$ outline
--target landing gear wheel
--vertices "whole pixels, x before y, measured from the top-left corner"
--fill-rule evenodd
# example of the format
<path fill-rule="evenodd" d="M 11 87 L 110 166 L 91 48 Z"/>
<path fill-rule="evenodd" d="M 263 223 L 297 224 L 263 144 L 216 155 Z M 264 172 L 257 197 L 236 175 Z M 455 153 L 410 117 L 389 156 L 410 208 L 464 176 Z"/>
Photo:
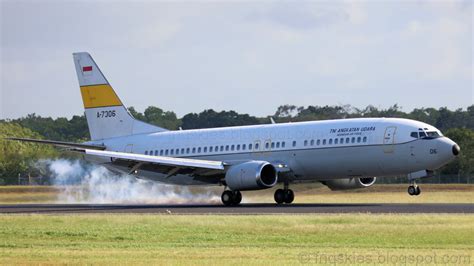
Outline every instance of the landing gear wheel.
<path fill-rule="evenodd" d="M 236 190 L 237 191 L 233 191 L 232 204 L 234 206 L 235 206 L 239 205 L 242 199 L 242 195 L 240 191 Z"/>
<path fill-rule="evenodd" d="M 408 187 L 408 194 L 412 196 L 414 195 L 418 195 L 416 194 L 417 192 L 417 187 L 416 187 L 412 185 Z"/>
<path fill-rule="evenodd" d="M 231 206 L 233 202 L 233 195 L 232 191 L 226 190 L 222 193 L 221 197 L 222 203 L 226 206 Z"/>
<path fill-rule="evenodd" d="M 242 195 L 240 191 L 236 190 L 234 191 L 226 190 L 222 193 L 221 198 L 221 199 L 224 205 L 227 206 L 235 206 L 239 205 L 242 199 Z"/>
<path fill-rule="evenodd" d="M 415 194 L 416 196 L 420 195 L 421 191 L 420 187 L 418 186 L 417 185 Z"/>
<path fill-rule="evenodd" d="M 274 194 L 274 199 L 277 204 L 281 204 L 285 202 L 285 193 L 283 189 L 277 189 Z"/>
<path fill-rule="evenodd" d="M 284 202 L 288 204 L 292 203 L 294 199 L 294 192 L 290 189 L 288 189 L 287 191 L 286 189 L 285 198 Z"/>

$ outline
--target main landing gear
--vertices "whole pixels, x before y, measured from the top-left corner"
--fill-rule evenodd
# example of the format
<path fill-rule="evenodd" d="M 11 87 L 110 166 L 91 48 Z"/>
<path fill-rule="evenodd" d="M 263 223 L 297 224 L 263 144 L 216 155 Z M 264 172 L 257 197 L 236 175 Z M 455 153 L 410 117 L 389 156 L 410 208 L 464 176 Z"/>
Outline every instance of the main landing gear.
<path fill-rule="evenodd" d="M 276 190 L 274 195 L 274 199 L 277 204 L 281 204 L 285 203 L 289 204 L 293 202 L 294 198 L 294 192 L 290 189 L 288 187 L 288 183 L 284 183 L 284 189 L 278 189 Z"/>
<path fill-rule="evenodd" d="M 420 195 L 421 191 L 419 185 L 418 187 L 414 181 L 413 181 L 411 185 L 408 188 L 408 194 L 411 196 L 416 196 Z"/>
<path fill-rule="evenodd" d="M 239 205 L 242 199 L 242 197 L 241 192 L 237 190 L 233 191 L 229 190 L 226 190 L 222 193 L 221 198 L 221 199 L 224 205 L 227 206 L 235 206 Z"/>

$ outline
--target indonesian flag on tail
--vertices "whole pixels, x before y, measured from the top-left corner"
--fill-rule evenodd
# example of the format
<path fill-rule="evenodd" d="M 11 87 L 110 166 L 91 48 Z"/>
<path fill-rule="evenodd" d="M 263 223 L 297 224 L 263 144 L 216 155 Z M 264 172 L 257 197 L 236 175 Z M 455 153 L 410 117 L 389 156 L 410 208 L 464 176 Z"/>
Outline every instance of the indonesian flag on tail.
<path fill-rule="evenodd" d="M 85 75 L 86 72 L 92 72 L 92 66 L 85 66 L 83 68 L 82 66 L 82 71 Z"/>
<path fill-rule="evenodd" d="M 91 75 L 92 73 L 92 71 L 93 67 L 91 66 L 83 66 L 82 69 L 83 75 Z"/>

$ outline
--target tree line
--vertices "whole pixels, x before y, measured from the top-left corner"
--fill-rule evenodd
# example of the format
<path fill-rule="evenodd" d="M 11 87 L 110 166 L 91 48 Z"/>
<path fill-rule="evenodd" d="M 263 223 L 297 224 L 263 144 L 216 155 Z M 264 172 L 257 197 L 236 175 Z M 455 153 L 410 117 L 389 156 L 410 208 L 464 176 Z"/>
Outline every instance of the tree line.
<path fill-rule="evenodd" d="M 443 173 L 454 174 L 474 174 L 474 105 L 461 109 L 451 110 L 447 108 L 418 108 L 406 113 L 396 104 L 386 109 L 369 106 L 360 109 L 350 105 L 322 106 L 307 106 L 283 105 L 278 107 L 274 114 L 266 117 L 258 117 L 247 114 L 240 114 L 234 111 L 217 111 L 210 109 L 197 113 L 189 113 L 180 118 L 172 111 L 165 111 L 153 105 L 140 112 L 131 107 L 127 110 L 137 119 L 171 130 L 208 128 L 262 124 L 269 124 L 272 117 L 275 123 L 368 117 L 395 117 L 412 119 L 428 123 L 438 128 L 455 141 L 460 144 L 462 151 L 460 158 L 442 169 Z M 41 158 L 64 155 L 56 150 L 49 147 L 32 144 L 5 141 L 3 138 L 9 136 L 39 138 L 64 141 L 79 142 L 86 141 L 90 138 L 85 115 L 76 115 L 69 119 L 63 117 L 55 118 L 39 116 L 33 113 L 21 118 L 9 120 L 0 120 L 1 129 L 0 134 L 0 183 L 15 183 L 11 178 L 22 172 L 28 171 L 28 163 Z"/>

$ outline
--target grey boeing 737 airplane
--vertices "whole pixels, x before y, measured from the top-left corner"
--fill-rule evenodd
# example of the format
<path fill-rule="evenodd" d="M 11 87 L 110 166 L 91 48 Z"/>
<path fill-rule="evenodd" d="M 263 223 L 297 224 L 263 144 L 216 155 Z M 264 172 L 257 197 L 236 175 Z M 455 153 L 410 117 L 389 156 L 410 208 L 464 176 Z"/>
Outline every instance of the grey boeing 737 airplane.
<path fill-rule="evenodd" d="M 9 139 L 56 145 L 83 153 L 86 160 L 103 166 L 115 172 L 128 174 L 136 177 L 165 183 L 183 185 L 218 185 L 225 186 L 221 198 L 224 205 L 239 205 L 242 199 L 241 191 L 266 189 L 281 185 L 275 192 L 274 199 L 279 204 L 294 202 L 294 194 L 289 185 L 295 182 L 320 182 L 333 190 L 364 188 L 374 184 L 377 176 L 407 175 L 410 185 L 407 192 L 411 195 L 420 195 L 420 189 L 415 180 L 432 175 L 434 171 L 455 158 L 460 153 L 460 147 L 436 128 L 428 124 L 413 120 L 393 118 L 365 118 L 229 127 L 206 129 L 171 131 L 134 119 L 128 111 L 94 61 L 88 53 L 82 52 L 73 56 L 91 138 L 87 143 L 77 143 L 17 138 Z"/>

